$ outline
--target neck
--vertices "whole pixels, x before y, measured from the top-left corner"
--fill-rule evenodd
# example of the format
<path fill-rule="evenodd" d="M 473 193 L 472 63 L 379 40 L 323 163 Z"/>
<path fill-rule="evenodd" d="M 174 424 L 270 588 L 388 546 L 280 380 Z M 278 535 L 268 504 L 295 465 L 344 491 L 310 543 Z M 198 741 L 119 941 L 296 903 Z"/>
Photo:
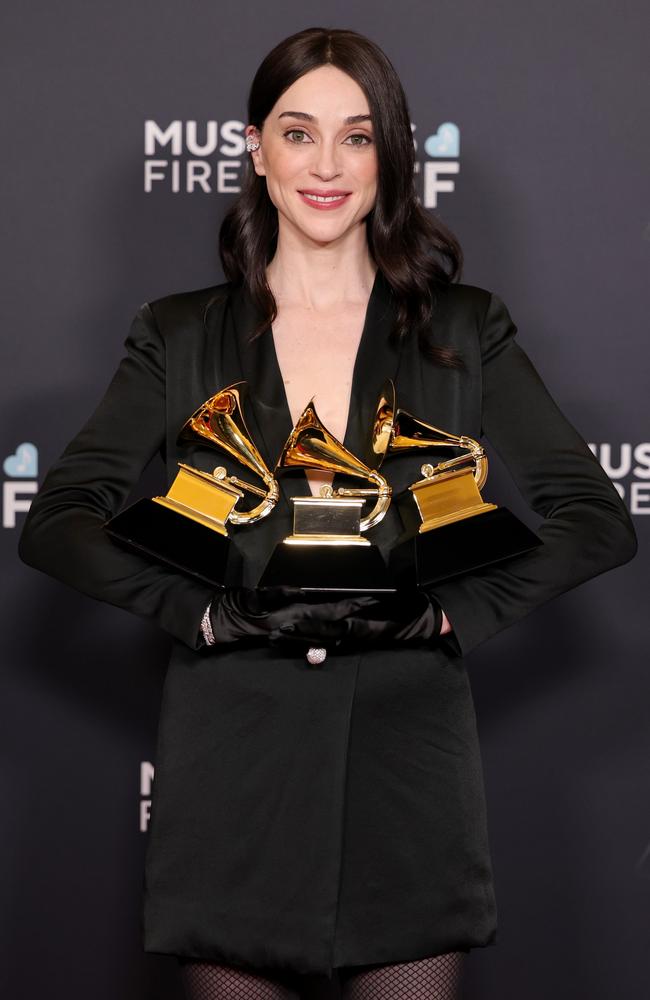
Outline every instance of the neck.
<path fill-rule="evenodd" d="M 377 269 L 368 249 L 365 223 L 348 233 L 344 240 L 326 244 L 307 242 L 297 234 L 280 229 L 276 253 L 267 268 L 267 279 L 278 305 L 290 306 L 298 305 L 315 311 L 333 309 L 346 302 L 366 302 L 370 293 Z"/>

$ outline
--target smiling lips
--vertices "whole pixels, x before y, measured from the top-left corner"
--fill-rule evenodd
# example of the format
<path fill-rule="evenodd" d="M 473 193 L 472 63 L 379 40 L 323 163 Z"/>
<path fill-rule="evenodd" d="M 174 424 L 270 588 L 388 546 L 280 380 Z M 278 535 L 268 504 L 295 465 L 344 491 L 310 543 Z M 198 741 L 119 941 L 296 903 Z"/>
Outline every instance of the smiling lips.
<path fill-rule="evenodd" d="M 329 190 L 323 191 L 311 189 L 307 189 L 298 192 L 304 202 L 319 210 L 331 210 L 337 208 L 345 202 L 349 196 L 351 192 L 339 190 Z"/>

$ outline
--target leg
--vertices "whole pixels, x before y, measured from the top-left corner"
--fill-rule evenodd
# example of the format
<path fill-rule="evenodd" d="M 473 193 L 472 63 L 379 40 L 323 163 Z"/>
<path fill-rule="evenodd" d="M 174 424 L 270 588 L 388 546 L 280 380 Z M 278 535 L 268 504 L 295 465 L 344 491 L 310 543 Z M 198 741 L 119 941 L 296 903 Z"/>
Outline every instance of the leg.
<path fill-rule="evenodd" d="M 410 962 L 341 969 L 342 1000 L 458 1000 L 464 951 L 447 953 Z"/>
<path fill-rule="evenodd" d="M 222 964 L 189 959 L 180 959 L 180 972 L 186 1000 L 298 1000 L 298 993 L 288 985 L 288 978 L 284 978 L 280 975 L 267 977 L 244 969 Z"/>

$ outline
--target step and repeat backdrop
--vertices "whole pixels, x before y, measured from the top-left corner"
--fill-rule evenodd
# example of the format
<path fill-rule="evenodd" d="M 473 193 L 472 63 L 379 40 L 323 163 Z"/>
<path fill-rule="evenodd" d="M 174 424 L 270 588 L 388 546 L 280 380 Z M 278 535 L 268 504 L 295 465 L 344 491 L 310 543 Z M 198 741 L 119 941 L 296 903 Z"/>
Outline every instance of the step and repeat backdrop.
<path fill-rule="evenodd" d="M 2 310 L 2 736 L 3 996 L 76 1000 L 170 1000 L 181 995 L 175 959 L 142 954 L 140 936 L 142 866 L 155 773 L 156 725 L 169 648 L 167 638 L 147 623 L 74 592 L 20 563 L 15 549 L 21 526 L 43 475 L 97 404 L 121 356 L 132 315 L 145 300 L 222 281 L 216 247 L 219 222 L 239 187 L 243 165 L 246 96 L 258 63 L 277 41 L 307 26 L 349 27 L 381 44 L 403 79 L 411 112 L 420 198 L 458 235 L 467 257 L 463 280 L 493 290 L 508 304 L 520 339 L 560 407 L 586 440 L 629 508 L 641 543 L 635 560 L 557 599 L 478 649 L 468 660 L 481 737 L 499 915 L 498 946 L 472 951 L 464 991 L 473 1000 L 639 999 L 647 995 L 650 880 L 648 589 L 647 551 L 650 505 L 647 176 L 648 146 L 647 6 L 639 0 L 621 4 L 460 0 L 392 5 L 295 2 L 280 4 L 164 0 L 89 4 L 69 0 L 64 4 L 10 5 L 3 15 Z M 490 450 L 489 494 L 533 525 L 538 523 Z M 137 491 L 150 496 L 162 484 L 162 465 L 152 463 Z"/>

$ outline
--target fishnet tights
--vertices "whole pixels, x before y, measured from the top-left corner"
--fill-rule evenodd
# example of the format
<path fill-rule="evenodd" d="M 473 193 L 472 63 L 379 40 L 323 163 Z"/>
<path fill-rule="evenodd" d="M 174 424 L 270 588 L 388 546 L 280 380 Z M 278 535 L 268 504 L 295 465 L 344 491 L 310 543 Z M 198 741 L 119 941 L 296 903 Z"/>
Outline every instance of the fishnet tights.
<path fill-rule="evenodd" d="M 361 971 L 347 970 L 342 977 L 341 1000 L 458 1000 L 464 952 L 449 952 L 445 954 L 410 962 L 370 967 L 366 967 Z"/>
<path fill-rule="evenodd" d="M 278 977 L 270 978 L 228 965 L 190 960 L 183 960 L 180 965 L 181 977 L 186 1000 L 296 1000 L 300 995 Z"/>
<path fill-rule="evenodd" d="M 340 969 L 341 1000 L 458 1000 L 463 964 L 463 952 L 451 952 L 410 962 Z M 181 960 L 181 974 L 186 1000 L 300 1000 L 300 977 L 275 975 L 271 978 L 229 965 L 191 960 Z"/>

